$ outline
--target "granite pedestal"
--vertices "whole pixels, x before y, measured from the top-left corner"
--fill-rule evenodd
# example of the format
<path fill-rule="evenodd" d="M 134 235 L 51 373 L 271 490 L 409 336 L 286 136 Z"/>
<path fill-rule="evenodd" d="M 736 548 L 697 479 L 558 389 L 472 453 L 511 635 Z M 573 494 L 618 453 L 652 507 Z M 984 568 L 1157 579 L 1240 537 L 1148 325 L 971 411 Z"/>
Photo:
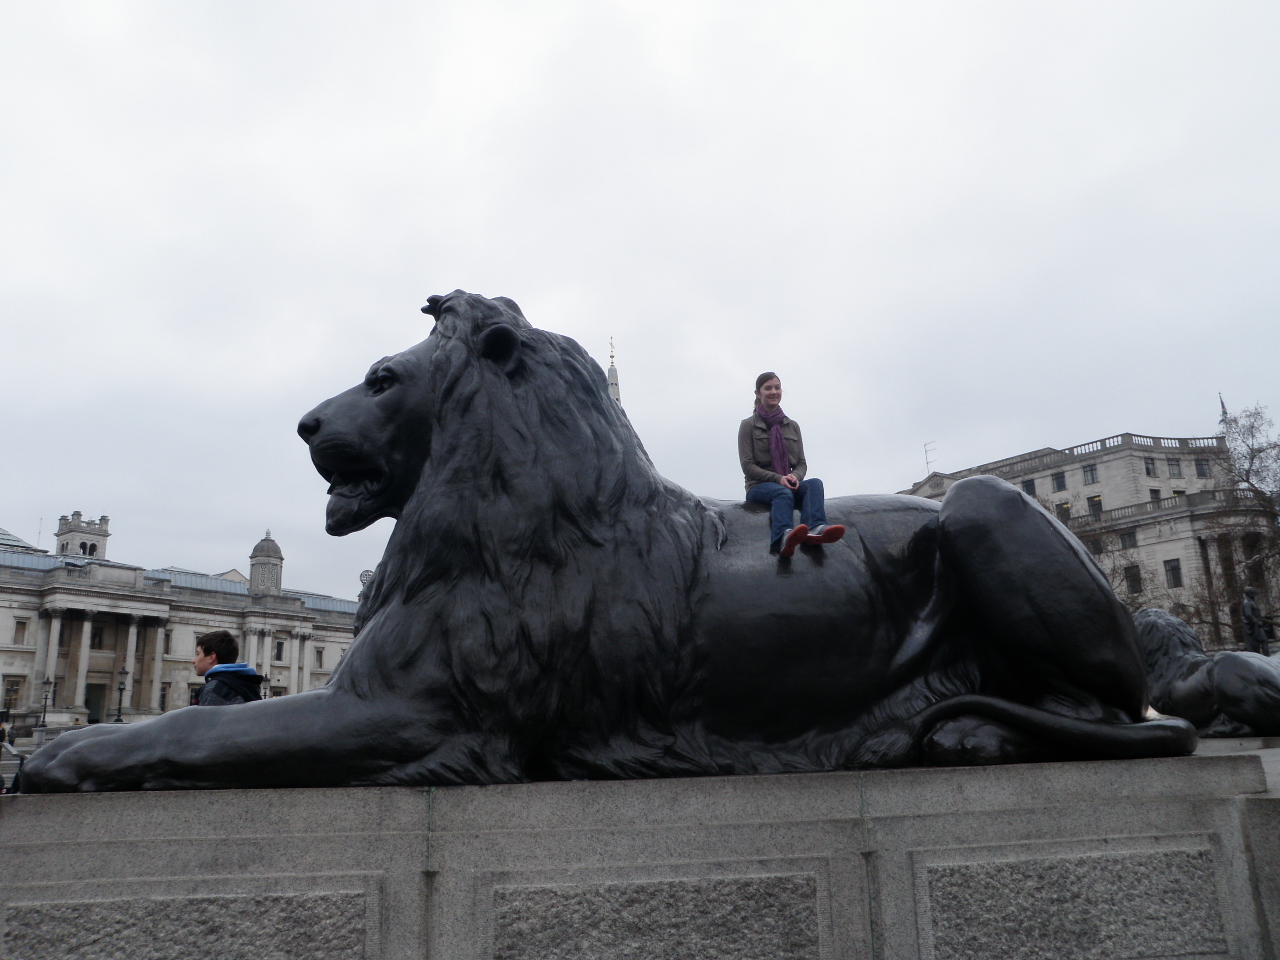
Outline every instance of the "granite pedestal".
<path fill-rule="evenodd" d="M 480 788 L 376 788 L 22 796 L 0 798 L 4 958 L 39 960 L 235 958 L 411 960 L 615 960 L 844 960 L 849 957 L 918 960 L 1068 960 L 1072 958 L 1275 958 L 1280 927 L 1280 797 L 1268 795 L 1257 756 L 1217 756 L 1159 760 L 652 781 L 551 783 Z"/>

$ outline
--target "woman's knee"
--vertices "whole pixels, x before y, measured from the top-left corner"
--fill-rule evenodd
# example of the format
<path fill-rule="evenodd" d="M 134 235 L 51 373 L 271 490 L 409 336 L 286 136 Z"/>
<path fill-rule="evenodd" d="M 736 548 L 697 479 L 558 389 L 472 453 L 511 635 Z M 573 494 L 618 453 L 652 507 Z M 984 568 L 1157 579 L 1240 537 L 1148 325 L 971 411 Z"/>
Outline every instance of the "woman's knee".
<path fill-rule="evenodd" d="M 791 489 L 781 486 L 778 490 L 773 492 L 771 499 L 775 503 L 780 501 L 794 505 L 795 495 Z"/>

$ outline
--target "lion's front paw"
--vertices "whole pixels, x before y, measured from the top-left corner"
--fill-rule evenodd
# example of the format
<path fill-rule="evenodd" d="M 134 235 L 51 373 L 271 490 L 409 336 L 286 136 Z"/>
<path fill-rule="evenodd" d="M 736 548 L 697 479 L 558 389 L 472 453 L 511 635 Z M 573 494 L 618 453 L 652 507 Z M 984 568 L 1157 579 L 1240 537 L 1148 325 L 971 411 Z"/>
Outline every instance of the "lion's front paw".
<path fill-rule="evenodd" d="M 26 793 L 45 793 L 73 791 L 77 789 L 77 782 L 70 765 L 59 762 L 59 757 L 42 749 L 24 763 L 21 773 L 21 792 Z"/>
<path fill-rule="evenodd" d="M 126 726 L 95 725 L 84 730 L 66 733 L 37 750 L 23 765 L 21 776 L 21 789 L 23 793 L 52 793 L 94 789 L 94 773 L 91 769 L 96 751 L 89 745 L 106 737 L 118 735 L 126 730 Z"/>

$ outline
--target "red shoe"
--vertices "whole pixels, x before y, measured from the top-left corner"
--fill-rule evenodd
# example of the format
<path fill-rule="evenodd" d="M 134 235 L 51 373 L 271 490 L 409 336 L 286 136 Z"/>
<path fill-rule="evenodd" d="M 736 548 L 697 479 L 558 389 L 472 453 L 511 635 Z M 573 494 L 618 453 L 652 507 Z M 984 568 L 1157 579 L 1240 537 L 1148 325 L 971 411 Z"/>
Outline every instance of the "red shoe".
<path fill-rule="evenodd" d="M 797 546 L 806 540 L 809 528 L 806 525 L 802 524 L 785 533 L 779 552 L 779 556 L 788 558 L 793 555 Z"/>
<path fill-rule="evenodd" d="M 845 532 L 845 526 L 838 525 L 819 525 L 806 535 L 805 544 L 813 545 L 829 543 L 833 543 L 841 539 Z"/>

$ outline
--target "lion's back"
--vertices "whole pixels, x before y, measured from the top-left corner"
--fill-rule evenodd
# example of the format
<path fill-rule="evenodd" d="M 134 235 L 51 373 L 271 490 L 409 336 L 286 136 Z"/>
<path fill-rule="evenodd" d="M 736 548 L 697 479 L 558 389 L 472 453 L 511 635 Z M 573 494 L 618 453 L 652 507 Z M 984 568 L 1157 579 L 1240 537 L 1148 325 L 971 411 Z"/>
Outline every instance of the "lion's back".
<path fill-rule="evenodd" d="M 845 525 L 851 540 L 840 541 L 847 547 L 856 541 L 876 554 L 892 554 L 900 551 L 924 529 L 936 526 L 941 504 L 934 501 L 906 495 L 886 494 L 882 495 L 858 495 L 826 499 L 828 523 Z M 743 555 L 757 558 L 767 556 L 770 508 L 766 505 L 741 501 L 727 501 L 701 498 L 703 503 L 722 517 L 726 530 L 726 543 L 722 549 L 729 556 Z M 823 548 L 829 551 L 838 544 Z"/>
<path fill-rule="evenodd" d="M 788 561 L 769 553 L 768 510 L 751 504 L 703 501 L 724 520 L 725 540 L 718 550 L 709 551 L 706 590 L 695 612 L 699 639 L 708 655 L 706 698 L 710 724 L 729 733 L 736 724 L 767 729 L 777 716 L 825 723 L 838 714 L 884 696 L 892 659 L 934 595 L 939 504 L 918 498 L 887 495 L 828 499 L 828 521 L 846 526 L 846 536 L 835 544 L 802 548 Z"/>

